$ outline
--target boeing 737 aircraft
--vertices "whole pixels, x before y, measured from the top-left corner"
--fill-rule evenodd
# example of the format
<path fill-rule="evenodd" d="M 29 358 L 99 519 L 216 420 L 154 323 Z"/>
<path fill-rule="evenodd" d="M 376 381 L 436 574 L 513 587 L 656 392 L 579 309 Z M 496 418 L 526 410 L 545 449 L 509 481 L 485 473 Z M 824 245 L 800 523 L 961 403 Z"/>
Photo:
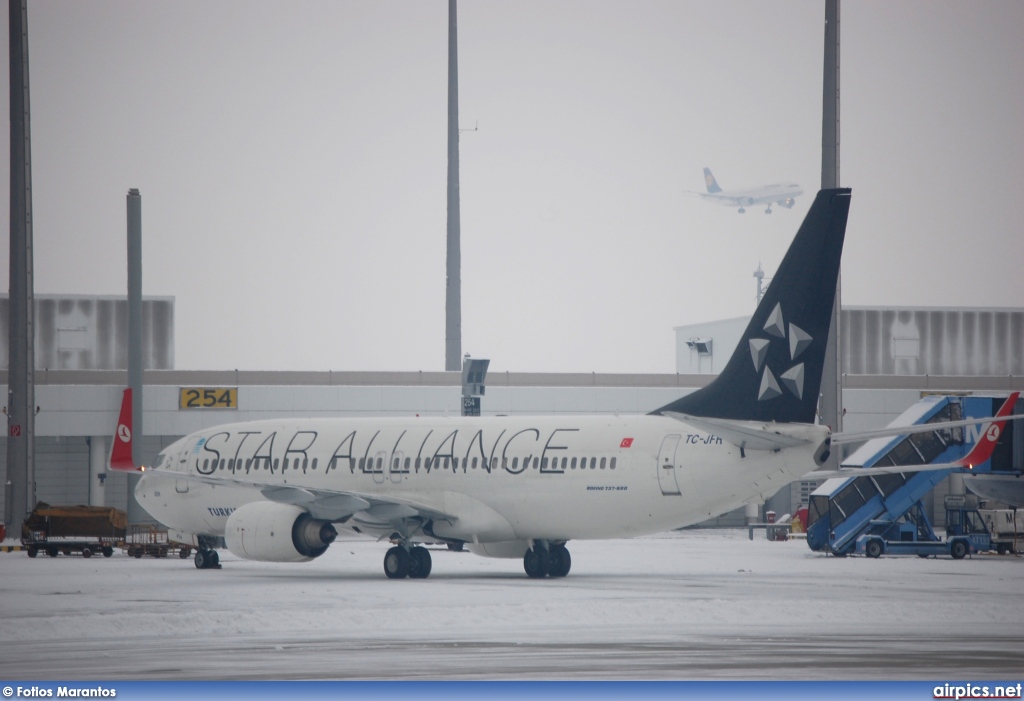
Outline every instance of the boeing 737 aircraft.
<path fill-rule="evenodd" d="M 152 467 L 144 468 L 134 494 L 149 513 L 170 528 L 197 536 L 196 568 L 219 567 L 213 544 L 222 536 L 229 551 L 242 558 L 279 562 L 309 561 L 323 554 L 341 530 L 392 543 L 383 558 L 387 578 L 428 577 L 433 563 L 424 543 L 448 543 L 488 557 L 521 558 L 529 577 L 562 577 L 570 572 L 569 540 L 629 537 L 676 529 L 768 497 L 784 485 L 823 465 L 831 450 L 831 431 L 815 421 L 825 350 L 850 201 L 849 188 L 820 191 L 731 358 L 714 382 L 646 415 L 439 418 L 281 419 L 223 425 L 190 434 L 164 449 Z M 111 458 L 111 469 L 132 470 L 130 389 L 126 393 Z"/>
<path fill-rule="evenodd" d="M 742 190 L 723 191 L 708 167 L 704 167 L 704 174 L 707 193 L 697 193 L 704 199 L 728 206 L 738 207 L 738 213 L 744 213 L 747 206 L 766 204 L 765 214 L 772 214 L 771 205 L 776 204 L 791 209 L 795 203 L 795 198 L 804 193 L 797 183 L 782 183 Z"/>
<path fill-rule="evenodd" d="M 232 554 L 249 559 L 284 562 L 308 561 L 324 553 L 341 529 L 393 543 L 383 560 L 387 577 L 427 577 L 432 559 L 422 543 L 462 544 L 481 556 L 521 558 L 530 577 L 565 576 L 570 570 L 569 540 L 627 537 L 681 528 L 765 497 L 824 463 L 830 451 L 830 429 L 814 423 L 828 330 L 850 203 L 849 188 L 820 191 L 732 357 L 714 382 L 647 415 L 271 420 L 226 425 L 196 432 L 165 448 L 138 481 L 135 496 L 151 515 L 170 528 L 200 536 L 196 567 L 214 566 L 220 558 L 208 544 L 221 535 Z M 132 469 L 128 426 L 119 428 L 111 467 Z"/>

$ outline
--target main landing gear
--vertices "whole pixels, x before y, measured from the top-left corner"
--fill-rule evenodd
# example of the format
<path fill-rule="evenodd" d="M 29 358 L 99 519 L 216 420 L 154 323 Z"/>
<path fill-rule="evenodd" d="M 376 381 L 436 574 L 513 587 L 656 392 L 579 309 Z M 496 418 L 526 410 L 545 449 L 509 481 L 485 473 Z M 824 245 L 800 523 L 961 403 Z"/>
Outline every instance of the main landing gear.
<path fill-rule="evenodd" d="M 409 547 L 405 545 L 397 545 L 388 550 L 384 558 L 384 572 L 389 579 L 414 578 L 425 578 L 429 576 L 432 566 L 432 560 L 429 551 L 421 546 Z"/>
<path fill-rule="evenodd" d="M 213 568 L 220 569 L 219 556 L 216 550 L 208 549 L 198 549 L 193 560 L 197 569 L 204 569 Z"/>
<path fill-rule="evenodd" d="M 537 542 L 524 555 L 524 568 L 528 576 L 532 578 L 542 578 L 546 576 L 555 577 L 565 577 L 571 569 L 571 558 L 569 552 L 564 544 L 551 545 Z"/>

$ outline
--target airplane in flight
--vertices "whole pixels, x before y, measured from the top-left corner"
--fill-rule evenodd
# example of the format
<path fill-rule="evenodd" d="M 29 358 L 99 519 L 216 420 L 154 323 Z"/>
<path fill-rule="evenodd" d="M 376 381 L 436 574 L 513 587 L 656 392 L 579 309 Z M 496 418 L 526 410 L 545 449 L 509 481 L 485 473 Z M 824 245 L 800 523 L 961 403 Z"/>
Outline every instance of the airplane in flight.
<path fill-rule="evenodd" d="M 718 184 L 710 169 L 705 166 L 704 175 L 707 193 L 694 193 L 707 200 L 729 206 L 737 207 L 740 214 L 745 213 L 747 206 L 766 204 L 765 214 L 772 214 L 771 205 L 776 204 L 791 209 L 795 203 L 795 198 L 803 194 L 801 187 L 795 183 L 779 183 L 749 189 L 724 191 Z"/>
<path fill-rule="evenodd" d="M 215 544 L 222 537 L 230 553 L 245 559 L 279 562 L 307 562 L 323 554 L 341 531 L 391 542 L 382 562 L 387 578 L 426 578 L 433 564 L 425 544 L 443 543 L 488 557 L 521 558 L 528 577 L 563 577 L 570 572 L 571 557 L 566 545 L 571 540 L 620 538 L 666 531 L 695 523 L 765 497 L 824 464 L 831 450 L 831 430 L 815 421 L 826 342 L 850 203 L 850 189 L 832 189 L 819 192 L 734 354 L 714 382 L 645 415 L 283 419 L 236 423 L 197 431 L 165 448 L 151 467 L 136 468 L 131 459 L 130 390 L 126 392 L 111 459 L 111 469 L 142 470 L 134 495 L 147 511 L 167 527 L 198 537 L 196 568 L 219 567 Z"/>

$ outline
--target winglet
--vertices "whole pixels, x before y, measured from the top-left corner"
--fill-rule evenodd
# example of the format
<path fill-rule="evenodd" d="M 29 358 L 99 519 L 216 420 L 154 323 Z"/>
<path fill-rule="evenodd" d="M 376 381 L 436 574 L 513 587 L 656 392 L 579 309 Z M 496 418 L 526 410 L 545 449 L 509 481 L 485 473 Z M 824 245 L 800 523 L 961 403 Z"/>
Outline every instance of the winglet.
<path fill-rule="evenodd" d="M 1005 426 L 1006 420 L 1001 421 L 994 421 L 987 424 L 978 441 L 969 454 L 956 462 L 962 466 L 972 470 L 975 465 L 983 463 L 989 459 Z M 1012 392 L 993 418 L 1008 416 L 1017 402 L 1020 392 Z"/>
<path fill-rule="evenodd" d="M 110 469 L 116 471 L 141 471 L 134 463 L 132 453 L 132 389 L 127 387 L 124 391 L 120 414 L 113 440 L 113 445 L 110 460 Z"/>

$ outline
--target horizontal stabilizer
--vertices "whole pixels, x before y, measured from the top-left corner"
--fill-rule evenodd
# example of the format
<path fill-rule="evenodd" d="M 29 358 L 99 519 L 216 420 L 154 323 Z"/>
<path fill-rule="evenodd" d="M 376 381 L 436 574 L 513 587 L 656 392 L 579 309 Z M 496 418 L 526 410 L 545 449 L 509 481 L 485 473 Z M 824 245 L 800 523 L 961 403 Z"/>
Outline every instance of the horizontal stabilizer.
<path fill-rule="evenodd" d="M 840 477 L 845 478 L 885 474 L 898 474 L 922 472 L 941 470 L 954 470 L 965 466 L 958 462 L 937 463 L 896 466 L 862 467 L 851 466 L 847 467 L 841 467 L 837 470 L 821 470 L 808 473 L 803 476 L 802 480 L 820 480 Z"/>
<path fill-rule="evenodd" d="M 860 432 L 842 433 L 833 434 L 833 444 L 844 444 L 862 442 L 870 439 L 929 432 L 946 429 L 980 424 L 992 421 L 992 417 L 981 417 L 961 420 L 900 426 L 892 426 L 884 428 Z M 1024 419 L 1024 414 L 1006 416 L 1003 420 L 1017 420 Z"/>
<path fill-rule="evenodd" d="M 864 476 L 874 474 L 893 474 L 940 470 L 971 469 L 975 466 L 989 460 L 1007 421 L 1024 418 L 1024 415 L 1009 415 L 1021 393 L 1013 391 L 993 417 L 987 417 L 954 421 L 920 424 L 882 429 L 854 434 L 833 434 L 833 443 L 843 443 L 870 438 L 919 433 L 983 423 L 987 424 L 978 441 L 969 453 L 961 459 L 952 462 L 915 465 L 868 467 L 842 467 L 838 470 L 810 472 L 803 479 L 826 479 L 836 477 Z"/>
<path fill-rule="evenodd" d="M 744 422 L 693 416 L 676 412 L 666 411 L 664 415 L 710 433 L 738 447 L 749 450 L 757 450 L 774 451 L 812 442 L 813 438 L 794 435 L 787 431 L 783 432 L 788 426 L 768 423 Z"/>

